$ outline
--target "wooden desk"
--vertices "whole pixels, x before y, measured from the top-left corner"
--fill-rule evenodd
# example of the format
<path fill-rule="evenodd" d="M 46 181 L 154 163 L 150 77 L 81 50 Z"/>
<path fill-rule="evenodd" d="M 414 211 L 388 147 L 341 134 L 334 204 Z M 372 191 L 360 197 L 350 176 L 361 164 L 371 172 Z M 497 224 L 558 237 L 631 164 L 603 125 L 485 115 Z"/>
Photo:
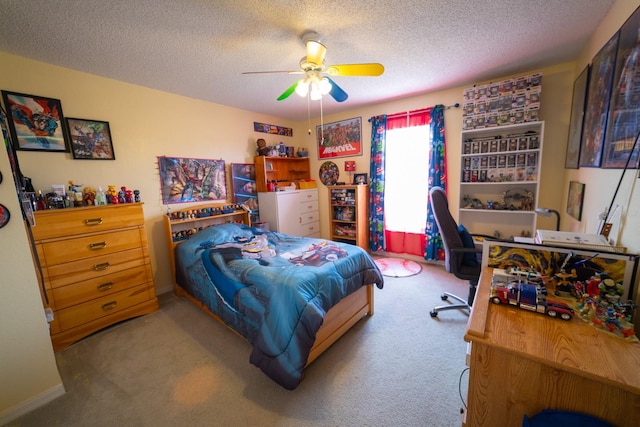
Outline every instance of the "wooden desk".
<path fill-rule="evenodd" d="M 555 409 L 581 412 L 598 417 L 619 427 L 637 426 L 640 418 L 640 343 L 631 343 L 597 330 L 577 317 L 568 322 L 504 305 L 496 305 L 489 302 L 492 268 L 485 268 L 482 273 L 464 339 L 471 343 L 469 387 L 465 426 L 521 426 L 524 415 L 532 416 L 544 409 Z"/>

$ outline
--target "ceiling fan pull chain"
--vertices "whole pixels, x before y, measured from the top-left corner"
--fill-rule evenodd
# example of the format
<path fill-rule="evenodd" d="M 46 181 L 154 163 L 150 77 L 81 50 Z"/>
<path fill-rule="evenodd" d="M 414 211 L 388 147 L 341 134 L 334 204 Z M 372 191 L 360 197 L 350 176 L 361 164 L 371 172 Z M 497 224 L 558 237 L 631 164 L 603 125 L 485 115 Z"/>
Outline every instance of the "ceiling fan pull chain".
<path fill-rule="evenodd" d="M 308 134 L 311 135 L 312 133 L 310 119 L 310 99 L 308 94 L 307 98 L 308 116 Z"/>

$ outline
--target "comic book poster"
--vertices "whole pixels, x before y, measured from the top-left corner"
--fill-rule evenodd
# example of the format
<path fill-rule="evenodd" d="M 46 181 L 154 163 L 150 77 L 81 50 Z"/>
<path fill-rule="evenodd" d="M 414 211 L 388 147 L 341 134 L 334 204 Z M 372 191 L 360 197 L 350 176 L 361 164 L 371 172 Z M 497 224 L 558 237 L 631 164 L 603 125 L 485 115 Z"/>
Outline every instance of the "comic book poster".
<path fill-rule="evenodd" d="M 318 153 L 319 159 L 354 156 L 362 154 L 361 125 L 361 117 L 350 119 L 337 122 L 325 124 L 316 128 L 318 145 Z"/>
<path fill-rule="evenodd" d="M 225 201 L 227 197 L 225 166 L 225 161 L 219 160 L 169 157 L 158 157 L 161 185 L 162 200 L 163 204 L 211 201 Z"/>

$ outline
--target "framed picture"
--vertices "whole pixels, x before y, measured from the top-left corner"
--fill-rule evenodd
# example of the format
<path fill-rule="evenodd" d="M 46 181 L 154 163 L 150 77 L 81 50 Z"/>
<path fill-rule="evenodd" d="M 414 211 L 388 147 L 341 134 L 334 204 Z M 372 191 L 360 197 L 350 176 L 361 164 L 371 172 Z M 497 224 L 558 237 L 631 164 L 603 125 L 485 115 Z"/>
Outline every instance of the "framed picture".
<path fill-rule="evenodd" d="M 361 117 L 320 125 L 316 128 L 318 147 L 318 153 L 319 159 L 324 159 L 340 157 L 346 157 L 362 155 L 361 127 Z"/>
<path fill-rule="evenodd" d="M 637 35 L 640 30 L 640 8 L 638 8 L 623 25 L 620 30 L 615 69 L 604 144 L 602 168 L 624 168 L 629 160 L 628 167 L 632 169 L 638 168 L 639 154 L 639 146 L 632 152 L 634 142 L 640 130 L 640 94 L 637 90 L 640 86 L 640 40 Z"/>
<path fill-rule="evenodd" d="M 60 100 L 6 91 L 2 90 L 2 96 L 9 115 L 8 123 L 15 149 L 30 151 L 69 152 L 69 147 L 66 126 Z"/>
<path fill-rule="evenodd" d="M 580 74 L 573 84 L 573 94 L 570 121 L 569 134 L 565 162 L 565 168 L 570 169 L 577 169 L 579 164 L 580 146 L 583 133 L 584 116 L 585 110 L 588 81 L 589 81 L 590 68 L 588 65 Z"/>
<path fill-rule="evenodd" d="M 231 175 L 233 190 L 233 202 L 237 204 L 244 204 L 252 211 L 252 215 L 258 208 L 258 195 L 256 185 L 256 181 L 255 168 L 254 164 L 240 163 L 231 163 Z"/>
<path fill-rule="evenodd" d="M 74 159 L 105 160 L 115 160 L 115 156 L 113 148 L 110 130 L 108 122 L 75 118 L 66 118 L 67 122 L 71 144 L 71 149 Z"/>
<path fill-rule="evenodd" d="M 355 175 L 354 173 L 353 184 L 356 185 L 366 185 L 368 182 L 368 175 L 365 173 L 356 173 Z"/>
<path fill-rule="evenodd" d="M 615 61 L 619 35 L 619 30 L 601 49 L 592 60 L 591 73 L 587 93 L 587 101 L 584 119 L 583 135 L 581 143 L 579 167 L 600 167 L 602 159 L 602 149 L 606 132 L 606 125 Z"/>
<path fill-rule="evenodd" d="M 579 221 L 581 221 L 582 209 L 584 197 L 585 185 L 586 184 L 575 181 L 570 181 L 568 193 L 567 208 L 567 213 L 574 218 Z"/>
<path fill-rule="evenodd" d="M 224 160 L 168 157 L 158 157 L 161 186 L 162 200 L 163 204 L 198 202 L 225 201 L 227 197 L 225 166 Z"/>

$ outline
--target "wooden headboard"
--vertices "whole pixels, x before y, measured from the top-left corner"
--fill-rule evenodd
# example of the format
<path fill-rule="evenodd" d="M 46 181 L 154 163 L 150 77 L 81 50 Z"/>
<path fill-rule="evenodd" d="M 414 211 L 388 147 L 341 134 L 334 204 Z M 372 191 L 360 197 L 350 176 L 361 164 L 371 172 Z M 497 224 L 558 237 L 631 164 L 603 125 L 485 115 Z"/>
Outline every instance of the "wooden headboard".
<path fill-rule="evenodd" d="M 177 285 L 175 281 L 175 259 L 174 250 L 177 244 L 186 239 L 191 235 L 202 229 L 215 225 L 233 222 L 250 225 L 250 215 L 248 210 L 237 207 L 237 205 L 221 204 L 204 204 L 192 206 L 187 208 L 172 210 L 165 215 L 165 228 L 171 266 L 172 278 L 175 291 Z"/>

